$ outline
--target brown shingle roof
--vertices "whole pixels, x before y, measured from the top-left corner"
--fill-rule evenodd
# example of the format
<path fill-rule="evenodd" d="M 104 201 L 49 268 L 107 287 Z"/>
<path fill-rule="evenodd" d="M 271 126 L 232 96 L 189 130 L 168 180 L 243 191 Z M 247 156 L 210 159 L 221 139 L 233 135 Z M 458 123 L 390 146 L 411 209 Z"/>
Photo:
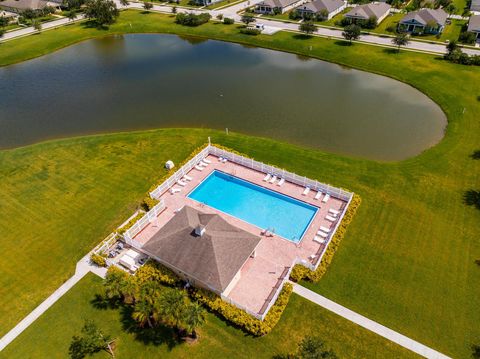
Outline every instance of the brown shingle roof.
<path fill-rule="evenodd" d="M 230 224 L 218 215 L 204 213 L 186 205 L 141 248 L 156 257 L 163 262 L 202 282 L 211 288 L 220 292 L 224 291 L 260 242 L 260 237 L 254 235 Z M 200 225 L 205 227 L 205 233 L 201 236 L 195 235 L 195 229 Z"/>
<path fill-rule="evenodd" d="M 378 19 L 382 17 L 390 10 L 391 6 L 385 3 L 371 3 L 367 4 L 361 5 L 355 7 L 351 10 L 344 16 L 349 17 L 359 18 L 367 20 L 370 18 L 374 17 Z"/>
<path fill-rule="evenodd" d="M 435 22 L 438 26 L 444 26 L 446 22 L 448 15 L 444 10 L 440 9 L 420 9 L 422 10 L 410 12 L 401 19 L 400 23 L 407 23 L 407 24 L 413 20 L 420 24 L 424 26 L 431 22 Z"/>
<path fill-rule="evenodd" d="M 341 0 L 315 0 L 315 1 L 307 3 L 297 8 L 298 9 L 309 10 L 315 13 L 317 13 L 323 10 L 327 10 L 329 14 L 330 13 L 338 9 L 343 6 L 344 6 L 344 2 Z"/>
<path fill-rule="evenodd" d="M 473 15 L 475 16 L 471 16 L 469 22 L 467 31 L 472 32 L 480 32 L 480 15 Z"/>

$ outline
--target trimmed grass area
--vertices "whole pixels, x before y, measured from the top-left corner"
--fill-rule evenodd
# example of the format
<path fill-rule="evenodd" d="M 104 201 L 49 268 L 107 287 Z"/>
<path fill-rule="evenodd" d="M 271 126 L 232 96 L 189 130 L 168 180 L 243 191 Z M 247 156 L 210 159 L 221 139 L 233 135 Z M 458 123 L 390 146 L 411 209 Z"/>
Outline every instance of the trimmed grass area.
<path fill-rule="evenodd" d="M 107 233 L 131 214 L 149 186 L 163 174 L 162 165 L 167 158 L 179 162 L 210 135 L 216 141 L 262 161 L 286 168 L 294 172 L 358 192 L 364 200 L 338 250 L 326 276 L 317 284 L 307 284 L 310 288 L 347 307 L 453 357 L 470 357 L 470 345 L 480 341 L 480 310 L 480 267 L 474 263 L 480 256 L 480 210 L 464 204 L 463 197 L 467 190 L 479 190 L 480 161 L 470 157 L 475 150 L 480 150 L 479 96 L 480 68 L 452 64 L 433 56 L 403 51 L 399 55 L 389 49 L 358 44 L 347 46 L 342 41 L 303 37 L 287 32 L 252 37 L 240 34 L 237 27 L 211 23 L 193 29 L 174 24 L 170 16 L 129 11 L 121 14 L 119 21 L 107 30 L 99 30 L 76 24 L 21 39 L 0 44 L 0 64 L 5 65 L 41 55 L 88 38 L 128 32 L 160 32 L 199 36 L 288 51 L 390 76 L 419 88 L 442 106 L 450 121 L 446 135 L 440 144 L 417 157 L 397 163 L 382 163 L 339 156 L 268 140 L 232 134 L 228 136 L 209 130 L 172 129 L 137 133 L 82 138 L 41 144 L 0 153 L 0 227 L 3 231 L 2 248 L 6 256 L 0 258 L 0 285 L 4 290 L 0 311 L 0 332 L 4 333 L 10 328 L 73 272 L 74 263 Z"/>
<path fill-rule="evenodd" d="M 260 338 L 254 338 L 231 326 L 212 314 L 207 314 L 207 322 L 199 331 L 200 341 L 193 345 L 172 341 L 172 331 L 163 328 L 155 333 L 147 331 L 136 334 L 130 330 L 135 324 L 131 322 L 129 308 L 111 309 L 98 309 L 92 304 L 96 293 L 101 293 L 101 279 L 93 274 L 89 274 L 71 290 L 0 354 L 0 358 L 67 358 L 71 336 L 79 333 L 85 319 L 93 319 L 105 333 L 110 334 L 117 339 L 116 358 L 123 358 L 216 358 L 271 358 L 275 355 L 291 352 L 304 335 L 316 333 L 341 357 L 370 358 L 415 358 L 414 354 L 294 294 L 281 320 L 271 334 Z M 110 358 L 107 353 L 99 353 L 96 358 Z"/>

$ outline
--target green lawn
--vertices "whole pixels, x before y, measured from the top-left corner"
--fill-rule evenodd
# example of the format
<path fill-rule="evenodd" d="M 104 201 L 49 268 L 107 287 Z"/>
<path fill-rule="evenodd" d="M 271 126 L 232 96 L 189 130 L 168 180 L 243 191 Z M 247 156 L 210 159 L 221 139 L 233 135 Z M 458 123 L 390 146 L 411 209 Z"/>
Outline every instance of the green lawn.
<path fill-rule="evenodd" d="M 480 267 L 473 262 L 480 257 L 480 210 L 463 204 L 464 191 L 480 188 L 480 161 L 470 157 L 473 151 L 480 150 L 479 94 L 480 68 L 450 64 L 434 56 L 403 51 L 399 55 L 388 49 L 358 44 L 346 47 L 344 42 L 313 37 L 308 39 L 287 32 L 252 37 L 240 34 L 237 27 L 211 23 L 195 28 L 174 25 L 170 16 L 129 11 L 122 14 L 118 22 L 107 31 L 88 28 L 79 24 L 0 44 L 0 64 L 4 65 L 34 57 L 91 37 L 127 32 L 162 32 L 201 36 L 288 51 L 390 76 L 419 88 L 442 106 L 450 121 L 446 135 L 440 144 L 416 157 L 399 163 L 382 163 L 339 156 L 268 140 L 232 134 L 228 136 L 207 130 L 166 130 L 107 136 L 90 137 L 36 145 L 0 153 L 0 220 L 4 257 L 0 258 L 0 285 L 3 289 L 0 310 L 0 331 L 2 335 L 72 273 L 75 261 L 113 228 L 127 218 L 152 182 L 162 175 L 162 164 L 168 157 L 178 162 L 209 135 L 216 141 L 264 161 L 360 193 L 363 202 L 343 241 L 327 274 L 320 283 L 308 287 L 364 315 L 453 357 L 470 357 L 470 344 L 480 341 L 480 284 Z"/>
<path fill-rule="evenodd" d="M 71 290 L 0 354 L 0 358 L 18 359 L 31 358 L 67 358 L 71 336 L 79 333 L 85 319 L 93 319 L 105 333 L 110 334 L 117 339 L 116 358 L 123 358 L 234 358 L 271 358 L 275 355 L 292 351 L 304 335 L 315 333 L 322 338 L 340 357 L 371 358 L 416 358 L 414 354 L 294 294 L 281 320 L 273 332 L 263 338 L 254 338 L 227 324 L 212 314 L 208 314 L 206 323 L 199 331 L 200 341 L 193 345 L 175 342 L 171 331 L 164 329 L 154 333 L 149 332 L 137 333 L 127 330 L 134 326 L 129 316 L 129 308 L 113 309 L 99 309 L 93 305 L 96 293 L 101 293 L 101 279 L 90 273 Z M 101 353 L 95 358 L 111 358 L 105 353 Z"/>

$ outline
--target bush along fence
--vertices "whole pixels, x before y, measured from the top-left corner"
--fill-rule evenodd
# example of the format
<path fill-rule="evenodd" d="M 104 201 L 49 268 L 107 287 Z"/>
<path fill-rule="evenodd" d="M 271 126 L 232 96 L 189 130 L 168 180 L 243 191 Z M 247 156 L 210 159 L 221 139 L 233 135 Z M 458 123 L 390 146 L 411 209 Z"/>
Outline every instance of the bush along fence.
<path fill-rule="evenodd" d="M 296 264 L 292 270 L 290 276 L 290 280 L 297 282 L 304 279 L 314 282 L 320 280 L 327 270 L 328 267 L 331 262 L 340 242 L 344 236 L 348 226 L 352 220 L 361 202 L 361 197 L 356 193 L 351 200 L 349 205 L 331 240 L 317 268 L 314 270 L 308 268 L 303 265 Z"/>
<path fill-rule="evenodd" d="M 238 308 L 235 306 L 226 302 L 219 296 L 204 289 L 194 289 L 193 293 L 193 297 L 202 304 L 219 314 L 227 320 L 238 326 L 247 332 L 255 336 L 262 336 L 268 334 L 278 322 L 283 312 L 289 301 L 290 296 L 293 290 L 293 286 L 289 283 L 285 283 L 279 295 L 263 321 L 252 316 L 243 310 Z"/>

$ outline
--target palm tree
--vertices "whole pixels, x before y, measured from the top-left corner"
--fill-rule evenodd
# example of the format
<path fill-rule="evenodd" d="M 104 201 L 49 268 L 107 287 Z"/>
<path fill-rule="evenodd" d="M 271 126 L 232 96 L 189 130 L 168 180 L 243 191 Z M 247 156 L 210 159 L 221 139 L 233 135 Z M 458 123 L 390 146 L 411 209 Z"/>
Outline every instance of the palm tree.
<path fill-rule="evenodd" d="M 153 324 L 151 320 L 154 310 L 153 305 L 148 301 L 144 299 L 143 300 L 137 301 L 137 302 L 134 307 L 134 311 L 132 314 L 132 318 L 139 323 L 142 328 L 147 322 L 149 326 L 151 329 L 153 325 Z"/>
<path fill-rule="evenodd" d="M 155 304 L 155 310 L 158 315 L 163 317 L 165 321 L 169 322 L 173 326 L 178 329 L 183 318 L 183 315 L 185 311 L 187 297 L 185 291 L 178 289 L 173 289 L 162 292 Z"/>
<path fill-rule="evenodd" d="M 104 282 L 104 287 L 105 293 L 107 298 L 111 299 L 122 296 L 122 290 L 124 283 L 127 274 L 120 269 L 113 266 L 111 266 L 107 272 Z"/>
<path fill-rule="evenodd" d="M 201 305 L 196 302 L 191 302 L 188 306 L 185 311 L 184 316 L 184 321 L 188 331 L 190 332 L 193 339 L 197 339 L 196 329 L 205 323 L 206 320 L 205 315 L 205 309 Z"/>
<path fill-rule="evenodd" d="M 124 279 L 121 283 L 121 288 L 120 288 L 124 301 L 124 303 L 129 304 L 134 304 L 137 296 L 138 296 L 138 287 L 137 283 L 134 278 L 135 277 L 129 277 Z"/>
<path fill-rule="evenodd" d="M 400 32 L 392 39 L 392 43 L 397 46 L 397 52 L 400 52 L 400 47 L 408 45 L 410 41 L 409 39 L 409 35 L 408 34 L 404 32 Z"/>
<path fill-rule="evenodd" d="M 147 301 L 152 305 L 155 303 L 161 292 L 161 288 L 158 282 L 154 281 L 148 281 L 144 283 L 143 283 L 140 288 L 139 295 L 138 295 L 142 300 L 146 300 Z"/>

